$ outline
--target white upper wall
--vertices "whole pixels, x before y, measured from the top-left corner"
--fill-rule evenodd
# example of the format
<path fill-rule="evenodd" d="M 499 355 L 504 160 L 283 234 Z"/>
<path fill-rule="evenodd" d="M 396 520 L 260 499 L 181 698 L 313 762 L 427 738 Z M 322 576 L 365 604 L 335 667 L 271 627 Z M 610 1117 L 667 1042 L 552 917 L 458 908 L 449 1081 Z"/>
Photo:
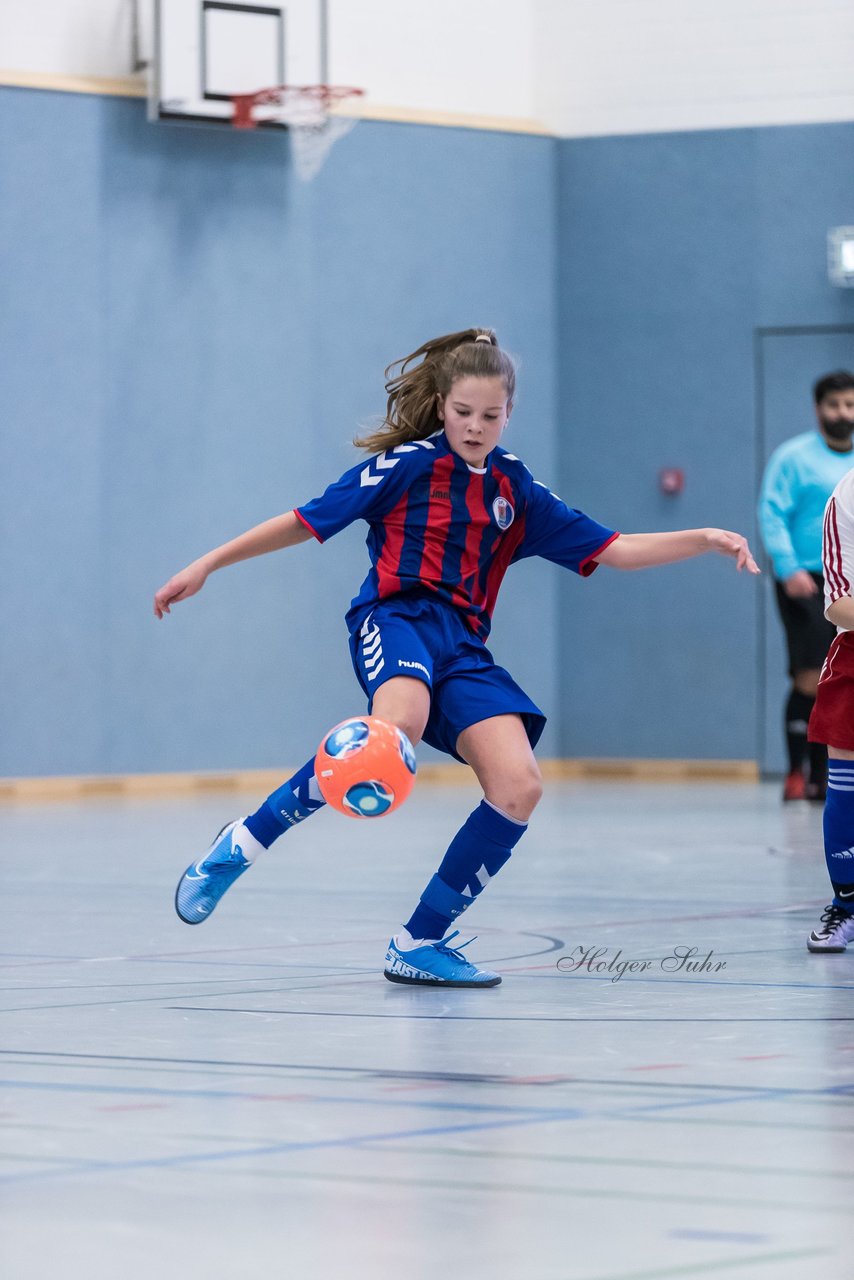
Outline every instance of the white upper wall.
<path fill-rule="evenodd" d="M 533 6 L 530 0 L 330 0 L 330 73 L 333 81 L 368 87 L 372 102 L 419 110 L 534 119 Z"/>
<path fill-rule="evenodd" d="M 132 7 L 128 0 L 0 0 L 0 68 L 7 71 L 30 71 L 62 75 L 116 78 L 128 76 L 132 70 L 131 55 Z"/>
<path fill-rule="evenodd" d="M 368 88 L 368 106 L 394 111 L 537 120 L 558 134 L 572 136 L 854 119 L 854 0 L 428 0 L 330 0 L 330 78 Z M 0 67 L 8 73 L 25 72 L 120 79 L 131 75 L 132 0 L 0 0 Z"/>
<path fill-rule="evenodd" d="M 848 120 L 854 119 L 854 0 L 537 0 L 534 62 L 537 69 L 536 99 L 532 113 L 561 135 L 574 136 Z"/>

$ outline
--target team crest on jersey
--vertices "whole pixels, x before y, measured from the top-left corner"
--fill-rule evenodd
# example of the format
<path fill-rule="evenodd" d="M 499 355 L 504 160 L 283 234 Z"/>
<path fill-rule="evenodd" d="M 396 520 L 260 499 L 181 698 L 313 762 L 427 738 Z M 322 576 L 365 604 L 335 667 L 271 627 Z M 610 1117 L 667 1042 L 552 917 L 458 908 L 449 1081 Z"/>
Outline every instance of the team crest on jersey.
<path fill-rule="evenodd" d="M 503 531 L 510 527 L 515 517 L 515 512 L 513 507 L 509 500 L 502 496 L 498 496 L 493 500 L 492 509 L 495 520 L 499 528 Z"/>

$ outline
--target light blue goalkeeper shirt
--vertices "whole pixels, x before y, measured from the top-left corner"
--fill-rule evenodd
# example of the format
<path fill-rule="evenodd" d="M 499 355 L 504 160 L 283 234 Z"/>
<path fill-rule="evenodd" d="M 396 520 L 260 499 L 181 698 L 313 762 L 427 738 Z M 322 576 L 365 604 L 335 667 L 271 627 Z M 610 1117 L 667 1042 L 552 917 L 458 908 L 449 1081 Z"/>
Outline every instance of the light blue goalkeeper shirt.
<path fill-rule="evenodd" d="M 817 429 L 789 439 L 773 452 L 766 467 L 761 488 L 758 511 L 760 532 L 765 549 L 772 562 L 774 575 L 779 580 L 784 580 L 800 569 L 822 572 L 822 525 L 825 506 L 837 483 L 854 465 L 854 450 L 843 453 L 831 449 Z"/>

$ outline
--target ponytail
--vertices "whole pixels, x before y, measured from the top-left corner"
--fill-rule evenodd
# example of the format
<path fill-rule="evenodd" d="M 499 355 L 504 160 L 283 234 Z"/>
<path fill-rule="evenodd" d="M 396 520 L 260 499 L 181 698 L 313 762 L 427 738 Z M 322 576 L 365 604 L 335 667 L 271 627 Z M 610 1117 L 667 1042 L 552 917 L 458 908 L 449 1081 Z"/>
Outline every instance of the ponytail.
<path fill-rule="evenodd" d="M 407 356 L 390 364 L 385 370 L 385 389 L 388 396 L 386 413 L 379 428 L 353 441 L 357 446 L 376 453 L 406 442 L 425 439 L 440 430 L 442 425 L 437 412 L 437 398 L 446 396 L 457 379 L 465 377 L 501 377 L 505 384 L 508 400 L 512 400 L 515 390 L 516 369 L 512 358 L 499 347 L 495 333 L 490 329 L 472 328 L 428 341 Z"/>

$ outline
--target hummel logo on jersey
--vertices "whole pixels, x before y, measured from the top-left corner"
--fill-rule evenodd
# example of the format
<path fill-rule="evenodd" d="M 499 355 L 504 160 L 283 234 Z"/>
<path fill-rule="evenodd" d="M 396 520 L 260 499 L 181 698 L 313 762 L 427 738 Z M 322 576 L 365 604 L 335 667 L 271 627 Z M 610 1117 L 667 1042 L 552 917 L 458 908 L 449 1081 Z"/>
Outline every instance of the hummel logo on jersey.
<path fill-rule="evenodd" d="M 385 452 L 372 459 L 360 474 L 360 483 L 361 487 L 378 485 L 384 477 L 384 473 L 398 465 L 400 458 L 396 457 L 391 457 Z M 377 475 L 372 468 L 381 473 Z"/>
<path fill-rule="evenodd" d="M 373 486 L 380 484 L 386 473 L 397 465 L 401 459 L 401 455 L 416 452 L 419 447 L 425 449 L 434 449 L 435 445 L 430 440 L 420 440 L 413 443 L 401 444 L 372 458 L 360 473 L 360 487 Z"/>
<path fill-rule="evenodd" d="M 418 662 L 398 659 L 398 666 L 401 667 L 420 670 L 426 675 L 429 675 L 426 667 L 422 664 Z"/>

